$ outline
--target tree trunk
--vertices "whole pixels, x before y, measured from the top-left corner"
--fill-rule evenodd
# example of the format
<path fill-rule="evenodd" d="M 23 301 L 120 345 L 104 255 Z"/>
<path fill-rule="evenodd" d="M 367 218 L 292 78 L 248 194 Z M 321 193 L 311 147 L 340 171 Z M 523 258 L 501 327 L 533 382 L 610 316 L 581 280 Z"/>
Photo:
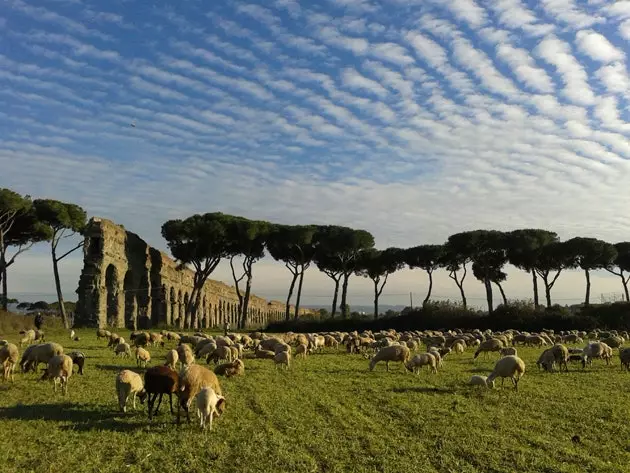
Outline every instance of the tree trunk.
<path fill-rule="evenodd" d="M 243 296 L 240 290 L 239 284 L 242 279 L 242 275 L 240 279 L 237 278 L 233 263 L 235 256 L 230 257 L 230 265 L 232 273 L 234 284 L 235 289 L 239 302 L 238 306 L 239 320 L 239 325 L 243 316 L 243 304 L 244 306 Z"/>
<path fill-rule="evenodd" d="M 504 291 L 501 284 L 502 283 L 496 282 L 495 283 L 499 290 L 502 297 L 503 303 L 505 305 L 507 305 L 507 299 Z"/>
<path fill-rule="evenodd" d="M 378 319 L 379 312 L 378 311 L 379 292 L 378 285 L 379 280 L 377 279 L 373 280 L 374 284 L 374 320 Z"/>
<path fill-rule="evenodd" d="M 346 319 L 348 315 L 347 300 L 347 291 L 349 278 L 351 274 L 347 273 L 343 275 L 342 293 L 341 304 L 340 309 L 341 307 L 341 318 Z"/>
<path fill-rule="evenodd" d="M 58 268 L 58 260 L 57 260 L 54 240 L 53 238 L 52 249 L 52 255 L 53 271 L 60 313 L 64 327 L 64 328 L 68 329 L 69 327 L 63 296 L 60 282 L 60 278 Z"/>
<path fill-rule="evenodd" d="M 301 294 L 305 270 L 306 269 L 302 268 L 300 275 L 298 287 L 298 292 L 297 292 L 295 308 L 295 313 L 294 317 L 296 321 L 299 317 L 299 311 Z"/>
<path fill-rule="evenodd" d="M 537 278 L 535 270 L 531 269 L 533 289 L 534 299 L 535 308 L 538 309 L 540 304 L 539 303 L 539 295 L 538 291 Z"/>
<path fill-rule="evenodd" d="M 1 268 L 2 276 L 2 308 L 4 311 L 8 311 L 8 298 L 7 275 L 7 271 L 6 264 L 2 264 L 2 270 Z"/>
<path fill-rule="evenodd" d="M 588 269 L 584 270 L 586 279 L 586 288 L 585 301 L 584 305 L 589 307 L 590 301 L 590 287 L 591 289 L 590 274 Z"/>
<path fill-rule="evenodd" d="M 433 282 L 432 277 L 432 271 L 427 271 L 427 273 L 429 277 L 429 285 L 427 294 L 423 302 L 423 306 L 427 306 L 425 305 L 429 302 L 432 291 Z"/>
<path fill-rule="evenodd" d="M 545 287 L 546 303 L 548 308 L 552 307 L 551 306 L 551 287 L 548 281 L 548 275 L 544 275 L 540 277 L 542 277 Z"/>
<path fill-rule="evenodd" d="M 466 269 L 464 265 L 464 272 L 463 276 L 461 280 L 458 279 L 456 271 L 451 271 L 449 275 L 450 278 L 453 279 L 459 289 L 462 300 L 462 304 L 464 309 L 468 308 L 467 307 L 467 301 L 464 290 L 463 286 L 463 282 L 465 278 L 466 274 Z"/>
<path fill-rule="evenodd" d="M 335 283 L 335 287 L 334 292 L 332 306 L 331 318 L 335 319 L 334 318 L 335 315 L 337 310 L 337 306 L 338 294 L 339 290 L 340 278 L 336 278 L 338 279 L 334 279 Z"/>
<path fill-rule="evenodd" d="M 623 271 L 621 271 L 620 275 L 622 282 L 622 284 L 624 289 L 625 297 L 626 302 L 630 302 L 630 296 L 628 288 L 628 281 L 624 278 Z"/>
<path fill-rule="evenodd" d="M 486 290 L 487 299 L 488 307 L 488 313 L 491 314 L 493 313 L 493 303 L 492 288 L 491 283 L 489 279 L 485 279 L 484 283 Z"/>
<path fill-rule="evenodd" d="M 251 290 L 252 281 L 253 277 L 250 270 L 250 272 L 247 277 L 245 293 L 243 300 L 242 320 L 240 329 L 244 329 L 246 327 L 249 302 Z"/>
<path fill-rule="evenodd" d="M 194 286 L 187 304 L 185 308 L 185 316 L 184 327 L 189 328 L 193 327 L 195 322 L 196 316 L 196 300 L 201 291 L 197 287 L 197 282 L 195 282 Z"/>
<path fill-rule="evenodd" d="M 295 285 L 297 279 L 299 274 L 296 270 L 293 274 L 292 282 L 291 282 L 285 308 L 285 319 L 287 322 L 290 321 L 290 300 L 292 296 Z"/>

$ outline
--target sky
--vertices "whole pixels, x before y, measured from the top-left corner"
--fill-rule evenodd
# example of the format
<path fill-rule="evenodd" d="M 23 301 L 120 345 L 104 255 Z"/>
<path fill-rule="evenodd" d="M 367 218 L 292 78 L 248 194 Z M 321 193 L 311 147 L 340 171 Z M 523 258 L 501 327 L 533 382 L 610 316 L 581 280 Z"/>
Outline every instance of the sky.
<path fill-rule="evenodd" d="M 281 223 L 340 224 L 372 231 L 380 248 L 444 242 L 451 233 L 482 228 L 504 230 L 533 227 L 554 230 L 564 239 L 582 235 L 614 242 L 629 239 L 630 165 L 629 116 L 630 78 L 625 51 L 630 40 L 630 1 L 572 0 L 296 0 L 149 2 L 124 0 L 4 0 L 0 12 L 0 185 L 31 196 L 57 199 L 81 204 L 90 215 L 112 219 L 145 238 L 153 246 L 167 250 L 159 230 L 164 221 L 201 212 L 218 211 Z M 54 292 L 47 246 L 41 245 L 21 256 L 9 272 L 9 291 L 24 300 L 49 297 Z M 390 277 L 381 302 L 407 305 L 410 291 L 417 303 L 428 286 L 423 272 L 404 270 Z M 284 299 L 290 276 L 285 267 L 265 258 L 255 269 L 254 291 L 266 298 Z M 329 279 L 312 268 L 305 277 L 304 303 L 328 305 L 332 287 Z M 577 303 L 584 295 L 583 273 L 566 271 L 553 290 L 558 303 Z M 63 262 L 61 270 L 66 297 L 73 299 L 82 263 L 79 251 Z M 531 298 L 530 276 L 510 267 L 505 288 L 509 298 Z M 620 280 L 602 271 L 593 276 L 593 296 L 621 292 Z M 369 304 L 372 298 L 369 280 L 352 278 L 349 304 Z M 437 299 L 458 299 L 457 286 L 440 270 L 433 290 Z M 472 304 L 483 306 L 484 288 L 469 275 L 466 286 Z M 229 265 L 222 263 L 213 277 L 230 281 Z"/>

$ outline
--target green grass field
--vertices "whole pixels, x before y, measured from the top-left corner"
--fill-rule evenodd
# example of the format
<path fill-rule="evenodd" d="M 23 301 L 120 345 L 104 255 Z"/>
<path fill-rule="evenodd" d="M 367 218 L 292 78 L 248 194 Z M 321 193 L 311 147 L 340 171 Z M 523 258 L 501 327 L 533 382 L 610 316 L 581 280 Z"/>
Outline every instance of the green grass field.
<path fill-rule="evenodd" d="M 213 431 L 201 432 L 195 415 L 191 424 L 176 425 L 165 402 L 151 425 L 148 421 L 145 404 L 126 414 L 119 413 L 114 388 L 115 374 L 122 368 L 135 368 L 135 359 L 117 359 L 103 340 L 97 341 L 94 330 L 80 330 L 80 342 L 72 342 L 64 332 L 47 334 L 47 340 L 61 343 L 67 351 L 82 349 L 88 357 L 84 376 L 71 376 L 68 397 L 53 393 L 52 382 L 38 382 L 39 375 L 15 373 L 15 384 L 5 383 L 0 388 L 0 469 L 1 473 L 26 472 L 362 472 L 630 472 L 630 373 L 620 371 L 618 356 L 609 368 L 597 359 L 585 372 L 572 365 L 570 373 L 540 373 L 535 365 L 540 349 L 518 349 L 528 368 L 516 393 L 509 382 L 493 391 L 464 386 L 472 374 L 489 374 L 497 356 L 473 363 L 471 350 L 462 356 L 450 355 L 438 375 L 423 371 L 418 377 L 403 371 L 400 364 L 391 364 L 389 374 L 380 363 L 374 372 L 368 372 L 368 361 L 361 356 L 329 351 L 294 361 L 291 371 L 275 370 L 271 360 L 245 360 L 246 376 L 221 381 L 228 404 L 226 413 L 215 421 Z M 153 364 L 162 363 L 166 348 L 150 348 Z M 117 331 L 127 339 L 129 331 Z M 17 342 L 18 336 L 8 337 L 9 341 Z M 576 434 L 581 442 L 571 441 Z"/>

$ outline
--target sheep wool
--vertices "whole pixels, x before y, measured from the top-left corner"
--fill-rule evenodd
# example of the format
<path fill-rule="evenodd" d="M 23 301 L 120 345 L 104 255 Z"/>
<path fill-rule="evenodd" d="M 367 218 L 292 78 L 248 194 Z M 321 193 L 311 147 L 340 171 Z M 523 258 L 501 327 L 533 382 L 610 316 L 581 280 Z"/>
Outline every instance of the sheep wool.
<path fill-rule="evenodd" d="M 0 362 L 3 367 L 3 380 L 5 381 L 10 380 L 12 383 L 14 380 L 14 375 L 13 375 L 15 366 L 19 358 L 19 352 L 17 346 L 14 344 L 8 343 L 0 348 Z"/>
<path fill-rule="evenodd" d="M 402 363 L 404 368 L 410 357 L 410 351 L 407 346 L 397 345 L 390 346 L 381 348 L 370 361 L 369 368 L 372 372 L 377 363 L 384 360 L 386 364 L 386 370 L 389 371 L 389 361 L 397 361 Z"/>
<path fill-rule="evenodd" d="M 67 388 L 68 381 L 72 374 L 73 370 L 73 364 L 72 359 L 67 355 L 55 355 L 49 361 L 47 367 L 44 371 L 41 380 L 53 379 L 53 389 L 56 393 L 58 382 L 60 384 L 63 395 L 67 394 Z"/>
<path fill-rule="evenodd" d="M 518 382 L 525 372 L 525 364 L 523 360 L 517 356 L 510 355 L 500 359 L 495 365 L 494 369 L 487 379 L 487 383 L 493 382 L 497 377 L 501 377 L 503 382 L 504 378 L 510 378 L 514 385 L 515 390 L 518 390 Z"/>
<path fill-rule="evenodd" d="M 119 407 L 122 412 L 126 412 L 126 405 L 130 396 L 132 399 L 132 406 L 135 411 L 136 407 L 135 401 L 137 396 L 139 397 L 141 402 L 143 402 L 147 395 L 144 387 L 142 377 L 137 373 L 127 369 L 120 371 L 116 377 L 116 390 L 118 399 Z"/>
<path fill-rule="evenodd" d="M 203 387 L 197 396 L 196 400 L 197 408 L 197 413 L 200 419 L 200 427 L 205 430 L 206 424 L 211 431 L 215 414 L 218 418 L 223 411 L 225 404 L 225 399 L 222 395 L 217 395 L 215 391 L 210 387 Z"/>

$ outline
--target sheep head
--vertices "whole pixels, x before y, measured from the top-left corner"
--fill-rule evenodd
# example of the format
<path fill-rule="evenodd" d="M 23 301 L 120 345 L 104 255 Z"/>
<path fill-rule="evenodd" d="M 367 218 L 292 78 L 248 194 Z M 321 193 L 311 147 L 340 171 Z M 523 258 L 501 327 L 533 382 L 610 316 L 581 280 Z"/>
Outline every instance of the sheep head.
<path fill-rule="evenodd" d="M 217 396 L 218 400 L 215 408 L 216 408 L 216 412 L 217 416 L 219 416 L 224 413 L 224 412 L 226 408 L 226 402 L 225 397 L 221 396 Z"/>

